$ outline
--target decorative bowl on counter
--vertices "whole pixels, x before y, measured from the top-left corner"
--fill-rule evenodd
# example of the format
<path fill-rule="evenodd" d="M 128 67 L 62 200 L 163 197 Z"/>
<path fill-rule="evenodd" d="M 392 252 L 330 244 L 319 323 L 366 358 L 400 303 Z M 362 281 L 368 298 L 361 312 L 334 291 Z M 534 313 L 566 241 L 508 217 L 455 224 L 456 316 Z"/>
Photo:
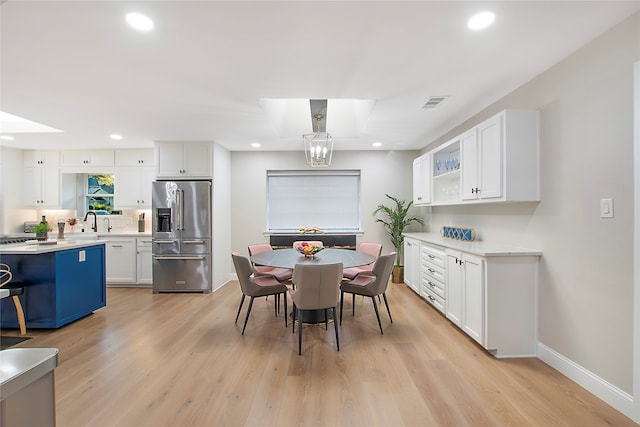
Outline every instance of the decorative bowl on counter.
<path fill-rule="evenodd" d="M 302 242 L 293 247 L 295 249 L 306 257 L 312 257 L 317 253 L 323 250 L 325 248 L 322 246 L 314 245 L 310 244 L 307 242 Z"/>

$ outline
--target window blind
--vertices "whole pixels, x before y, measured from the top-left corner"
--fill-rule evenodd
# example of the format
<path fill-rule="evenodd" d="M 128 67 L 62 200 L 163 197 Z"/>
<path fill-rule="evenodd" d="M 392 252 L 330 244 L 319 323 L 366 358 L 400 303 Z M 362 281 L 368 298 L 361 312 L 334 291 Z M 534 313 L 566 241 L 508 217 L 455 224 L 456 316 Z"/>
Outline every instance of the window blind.
<path fill-rule="evenodd" d="M 360 227 L 360 170 L 333 170 L 331 171 L 267 171 L 267 230 L 273 232 L 296 232 L 303 227 L 318 227 L 325 231 L 358 231 Z"/>

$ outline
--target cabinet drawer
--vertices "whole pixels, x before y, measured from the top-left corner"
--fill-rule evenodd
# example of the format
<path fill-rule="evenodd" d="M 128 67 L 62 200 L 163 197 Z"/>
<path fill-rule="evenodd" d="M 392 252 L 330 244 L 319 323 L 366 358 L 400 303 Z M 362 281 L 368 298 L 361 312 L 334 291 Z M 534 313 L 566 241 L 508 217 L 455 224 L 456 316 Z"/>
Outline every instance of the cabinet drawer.
<path fill-rule="evenodd" d="M 427 288 L 423 284 L 422 291 L 422 297 L 430 304 L 443 314 L 445 314 L 445 300 L 440 297 L 434 293 L 433 293 Z"/>
<path fill-rule="evenodd" d="M 421 269 L 422 277 L 430 277 L 434 279 L 443 283 L 445 282 L 445 278 L 444 269 L 428 263 L 422 263 Z"/>
<path fill-rule="evenodd" d="M 423 288 L 430 290 L 430 292 L 435 294 L 444 300 L 446 299 L 445 286 L 443 281 L 435 280 L 431 277 L 427 276 L 423 276 L 421 284 Z"/>
<path fill-rule="evenodd" d="M 423 244 L 421 247 L 421 251 L 422 261 L 432 264 L 439 267 L 444 268 L 445 266 L 445 252 L 434 247 Z"/>

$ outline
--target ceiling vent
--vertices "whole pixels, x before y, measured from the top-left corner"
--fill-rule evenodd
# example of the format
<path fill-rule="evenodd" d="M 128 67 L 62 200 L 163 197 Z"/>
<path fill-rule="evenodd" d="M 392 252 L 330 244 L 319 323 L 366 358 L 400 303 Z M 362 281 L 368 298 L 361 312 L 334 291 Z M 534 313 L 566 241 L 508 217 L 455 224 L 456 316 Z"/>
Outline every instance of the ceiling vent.
<path fill-rule="evenodd" d="M 433 96 L 428 99 L 428 100 L 423 106 L 422 108 L 426 110 L 435 108 L 438 106 L 448 98 L 448 96 Z"/>

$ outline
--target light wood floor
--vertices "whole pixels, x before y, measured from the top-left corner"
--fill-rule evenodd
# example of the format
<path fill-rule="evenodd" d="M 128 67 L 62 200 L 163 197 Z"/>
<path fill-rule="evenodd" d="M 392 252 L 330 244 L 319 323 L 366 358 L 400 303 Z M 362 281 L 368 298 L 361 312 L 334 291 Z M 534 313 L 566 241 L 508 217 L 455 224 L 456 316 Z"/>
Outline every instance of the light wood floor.
<path fill-rule="evenodd" d="M 55 372 L 58 426 L 391 426 L 631 426 L 636 424 L 537 359 L 494 359 L 405 286 L 391 283 L 388 292 L 394 323 L 390 324 L 385 310 L 381 311 L 385 335 L 380 335 L 370 301 L 358 297 L 355 318 L 347 310 L 340 331 L 341 351 L 336 351 L 332 327 L 305 326 L 302 357 L 297 355 L 297 336 L 285 329 L 282 315 L 274 317 L 273 298 L 256 300 L 245 336 L 240 335 L 242 322 L 233 323 L 241 292 L 234 281 L 214 294 L 152 294 L 150 289 L 108 288 L 108 307 L 59 330 L 27 330 L 33 338 L 17 347 L 59 347 L 59 365 Z M 17 335 L 17 331 L 4 331 L 5 335 Z"/>

